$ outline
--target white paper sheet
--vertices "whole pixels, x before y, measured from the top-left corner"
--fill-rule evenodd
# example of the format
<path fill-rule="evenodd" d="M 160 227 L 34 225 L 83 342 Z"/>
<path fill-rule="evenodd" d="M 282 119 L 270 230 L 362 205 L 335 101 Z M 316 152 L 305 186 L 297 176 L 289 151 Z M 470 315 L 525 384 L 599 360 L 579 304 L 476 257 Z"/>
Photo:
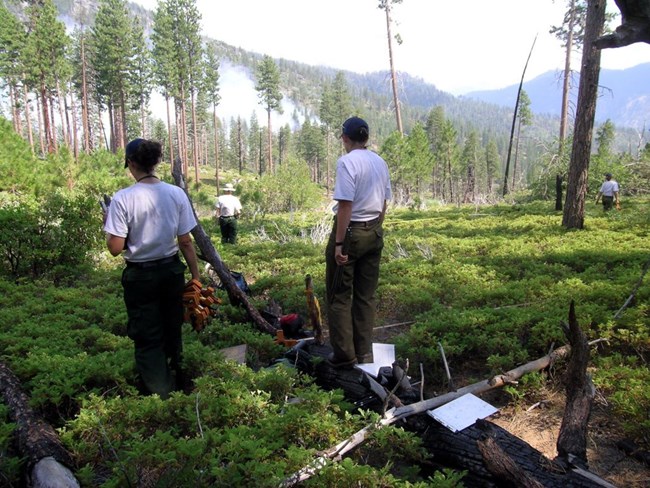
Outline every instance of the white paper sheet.
<path fill-rule="evenodd" d="M 457 432 L 474 424 L 477 419 L 483 419 L 499 411 L 498 409 L 470 393 L 468 393 L 438 408 L 426 412 L 453 432 Z"/>
<path fill-rule="evenodd" d="M 373 363 L 369 363 L 356 365 L 356 368 L 360 369 L 377 378 L 380 367 L 391 366 L 395 360 L 395 346 L 391 344 L 373 343 Z"/>

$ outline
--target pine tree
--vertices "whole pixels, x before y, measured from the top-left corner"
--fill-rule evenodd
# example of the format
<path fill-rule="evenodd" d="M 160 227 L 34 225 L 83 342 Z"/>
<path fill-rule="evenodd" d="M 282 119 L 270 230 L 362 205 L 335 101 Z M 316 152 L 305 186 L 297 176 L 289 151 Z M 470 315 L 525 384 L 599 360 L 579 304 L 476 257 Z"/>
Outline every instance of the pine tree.
<path fill-rule="evenodd" d="M 205 61 L 203 87 L 202 90 L 206 97 L 207 102 L 212 106 L 213 115 L 214 137 L 215 180 L 217 191 L 220 187 L 219 176 L 219 141 L 218 137 L 219 131 L 219 120 L 217 116 L 217 108 L 221 99 L 219 81 L 219 62 L 214 44 L 207 44 L 205 52 Z"/>
<path fill-rule="evenodd" d="M 280 73 L 277 66 L 271 56 L 265 55 L 258 64 L 256 72 L 257 78 L 255 89 L 258 93 L 259 103 L 263 106 L 267 113 L 267 126 L 268 130 L 267 149 L 268 172 L 273 174 L 272 139 L 272 135 L 271 114 L 273 110 L 283 114 L 281 103 L 283 96 L 280 90 Z"/>
<path fill-rule="evenodd" d="M 53 128 L 53 105 L 52 94 L 57 92 L 57 74 L 60 73 L 61 64 L 65 62 L 66 49 L 70 41 L 65 31 L 65 27 L 57 18 L 57 12 L 52 0 L 46 0 L 39 6 L 33 5 L 28 8 L 30 28 L 23 59 L 25 65 L 27 84 L 39 91 L 40 107 L 42 111 L 43 132 L 47 152 L 55 152 L 57 147 L 55 126 Z"/>
<path fill-rule="evenodd" d="M 153 87 L 151 53 L 147 46 L 143 28 L 141 21 L 136 17 L 133 22 L 132 30 L 133 40 L 133 57 L 132 64 L 133 68 L 130 73 L 131 98 L 134 104 L 133 108 L 140 110 L 140 133 L 143 138 L 147 138 L 147 132 L 146 121 L 148 113 L 148 107 Z"/>
<path fill-rule="evenodd" d="M 152 44 L 153 66 L 153 74 L 155 83 L 160 89 L 165 100 L 167 124 L 167 132 L 169 152 L 169 160 L 172 164 L 175 158 L 173 128 L 171 117 L 170 103 L 176 94 L 176 66 L 174 63 L 174 44 L 171 35 L 173 21 L 167 9 L 167 2 L 164 0 L 160 0 L 154 14 L 154 20 L 152 32 L 150 38 Z"/>
<path fill-rule="evenodd" d="M 520 144 L 521 140 L 521 130 L 522 126 L 529 126 L 532 122 L 533 115 L 530 107 L 531 101 L 526 91 L 522 90 L 521 92 L 517 115 L 517 131 L 513 169 L 512 184 L 512 190 L 515 190 L 516 186 L 517 169 L 518 165 Z"/>
<path fill-rule="evenodd" d="M 486 191 L 488 195 L 492 195 L 494 182 L 499 169 L 500 156 L 498 150 L 497 145 L 494 139 L 490 139 L 486 147 L 485 164 L 486 162 Z"/>
<path fill-rule="evenodd" d="M 101 0 L 92 32 L 92 63 L 94 70 L 94 80 L 100 106 L 108 110 L 111 133 L 111 139 L 110 146 L 113 151 L 125 147 L 127 140 L 127 106 L 131 92 L 130 81 L 130 74 L 133 68 L 132 61 L 134 54 L 132 26 L 127 9 L 125 0 Z"/>
<path fill-rule="evenodd" d="M 406 141 L 408 159 L 407 163 L 408 167 L 408 179 L 420 203 L 422 201 L 425 183 L 429 181 L 428 175 L 431 171 L 433 156 L 430 149 L 429 142 L 426 132 L 422 125 L 418 122 L 414 126 Z"/>
<path fill-rule="evenodd" d="M 11 105 L 11 110 L 14 129 L 17 133 L 21 133 L 20 114 L 20 104 L 18 96 L 24 69 L 23 68 L 21 62 L 26 41 L 26 33 L 24 27 L 17 17 L 6 8 L 4 4 L 0 4 L 0 78 L 6 82 L 10 94 L 9 101 Z"/>
<path fill-rule="evenodd" d="M 338 136 L 342 124 L 348 116 L 352 114 L 352 108 L 351 97 L 346 79 L 344 73 L 339 71 L 336 75 L 332 83 L 323 83 L 321 99 L 319 109 L 319 117 L 326 129 L 326 166 L 325 185 L 329 194 L 331 187 L 331 146 L 330 142 L 333 135 Z"/>

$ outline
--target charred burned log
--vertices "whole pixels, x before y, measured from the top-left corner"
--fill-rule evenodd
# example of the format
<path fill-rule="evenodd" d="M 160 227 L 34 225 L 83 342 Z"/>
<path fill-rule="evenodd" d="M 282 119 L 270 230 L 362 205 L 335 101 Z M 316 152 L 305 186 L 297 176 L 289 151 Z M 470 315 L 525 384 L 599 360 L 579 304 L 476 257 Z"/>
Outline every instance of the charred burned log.
<path fill-rule="evenodd" d="M 417 429 L 423 431 L 422 438 L 425 446 L 433 456 L 434 468 L 439 469 L 443 467 L 467 471 L 467 475 L 463 478 L 464 485 L 469 488 L 477 487 L 528 487 L 563 488 L 568 486 L 585 488 L 608 486 L 608 483 L 594 475 L 586 476 L 580 472 L 557 465 L 527 443 L 491 422 L 480 420 L 474 425 L 455 433 L 431 419 L 421 416 L 417 418 L 427 426 L 420 425 Z"/>
<path fill-rule="evenodd" d="M 7 365 L 0 361 L 0 392 L 10 412 L 10 419 L 17 425 L 16 432 L 18 450 L 28 461 L 28 472 L 33 486 L 79 487 L 78 483 L 69 469 L 73 464 L 72 458 L 63 446 L 53 428 L 36 415 L 29 405 L 29 399 L 22 389 L 20 382 Z"/>

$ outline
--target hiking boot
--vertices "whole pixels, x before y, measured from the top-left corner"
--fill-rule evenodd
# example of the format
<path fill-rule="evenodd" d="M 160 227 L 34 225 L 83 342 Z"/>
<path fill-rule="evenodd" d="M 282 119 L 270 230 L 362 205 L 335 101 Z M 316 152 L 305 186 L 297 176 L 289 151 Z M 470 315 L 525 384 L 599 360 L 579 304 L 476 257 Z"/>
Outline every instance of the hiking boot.
<path fill-rule="evenodd" d="M 331 367 L 338 369 L 349 369 L 353 367 L 357 362 L 356 358 L 349 360 L 335 357 L 334 353 L 330 353 L 327 358 L 327 360 Z"/>

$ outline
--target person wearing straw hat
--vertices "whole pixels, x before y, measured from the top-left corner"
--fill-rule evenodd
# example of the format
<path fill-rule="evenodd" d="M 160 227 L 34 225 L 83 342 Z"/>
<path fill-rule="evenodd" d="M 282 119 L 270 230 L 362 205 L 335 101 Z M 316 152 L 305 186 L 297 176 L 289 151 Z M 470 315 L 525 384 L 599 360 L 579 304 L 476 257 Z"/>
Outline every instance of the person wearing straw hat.
<path fill-rule="evenodd" d="M 227 183 L 222 190 L 223 194 L 217 198 L 215 215 L 218 220 L 222 237 L 221 240 L 222 244 L 236 244 L 238 229 L 237 220 L 241 214 L 242 206 L 238 197 L 233 194 L 235 189 L 231 183 Z"/>

